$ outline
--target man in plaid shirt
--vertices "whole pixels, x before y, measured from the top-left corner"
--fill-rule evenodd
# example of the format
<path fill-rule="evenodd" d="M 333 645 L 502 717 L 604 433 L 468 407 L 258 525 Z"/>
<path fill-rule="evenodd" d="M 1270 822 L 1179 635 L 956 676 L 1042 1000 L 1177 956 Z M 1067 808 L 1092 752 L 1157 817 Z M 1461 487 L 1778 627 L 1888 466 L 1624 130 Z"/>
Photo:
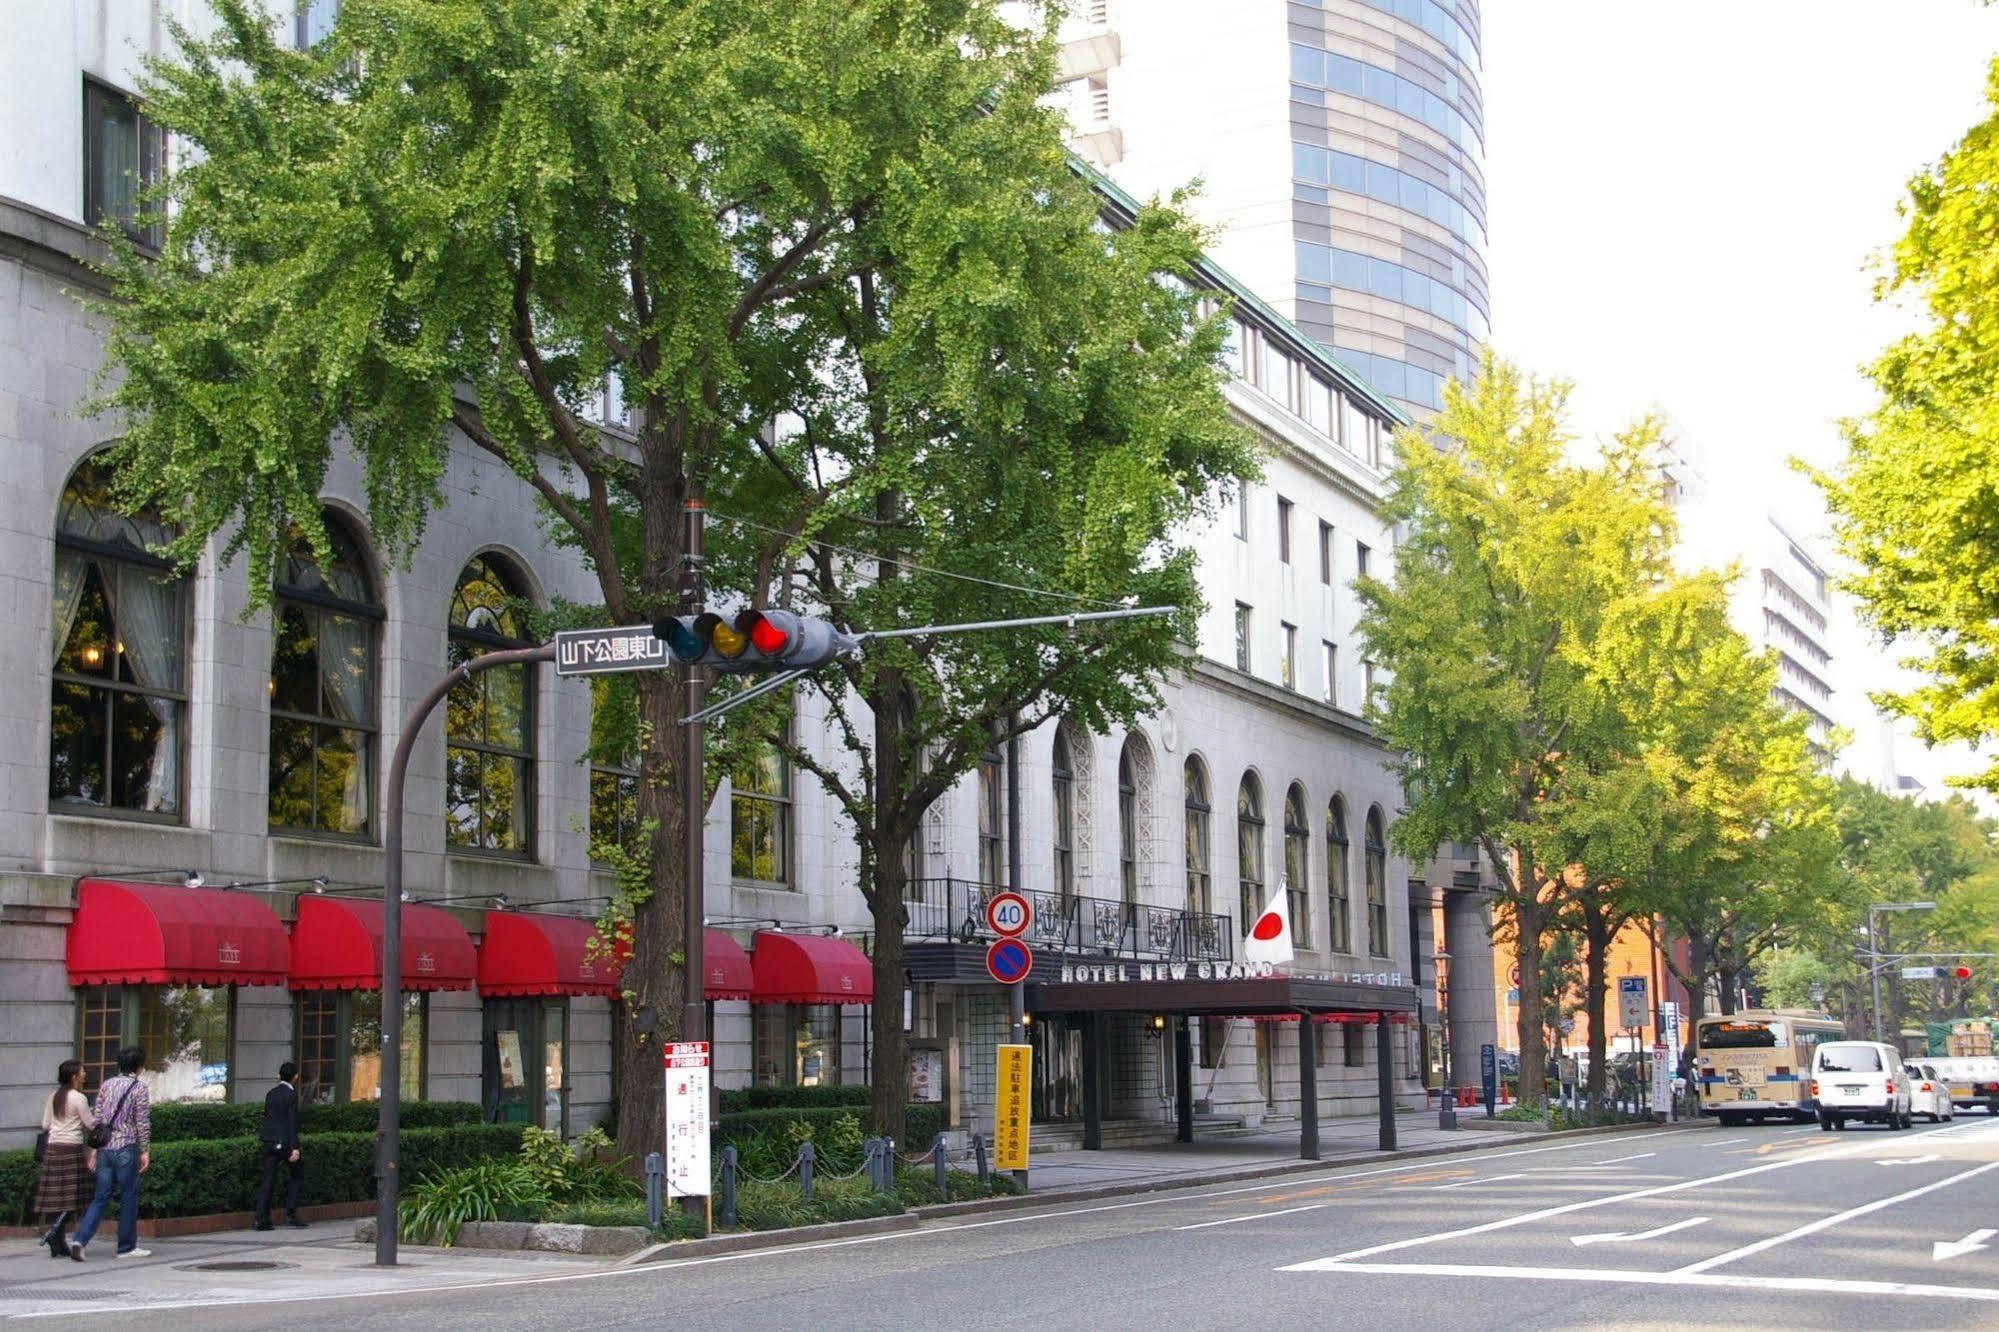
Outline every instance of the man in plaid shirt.
<path fill-rule="evenodd" d="M 114 1190 L 118 1194 L 117 1257 L 142 1258 L 150 1256 L 150 1250 L 137 1247 L 140 1177 L 150 1164 L 150 1099 L 139 1074 L 146 1061 L 142 1048 L 134 1046 L 121 1049 L 118 1058 L 119 1075 L 105 1081 L 99 1090 L 95 1108 L 99 1125 L 107 1132 L 106 1145 L 95 1153 L 95 1192 L 70 1245 L 70 1257 L 77 1262 L 85 1261 L 85 1248 L 94 1235 Z"/>

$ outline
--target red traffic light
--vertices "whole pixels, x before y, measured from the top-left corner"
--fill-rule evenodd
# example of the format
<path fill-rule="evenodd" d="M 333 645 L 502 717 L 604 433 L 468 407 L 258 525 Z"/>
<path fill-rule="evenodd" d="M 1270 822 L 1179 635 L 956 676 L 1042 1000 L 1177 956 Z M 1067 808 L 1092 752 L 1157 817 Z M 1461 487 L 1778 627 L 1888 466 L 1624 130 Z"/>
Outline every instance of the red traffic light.
<path fill-rule="evenodd" d="M 1972 967 L 1961 964 L 1952 968 L 1952 977 L 1959 981 L 1969 981 L 1972 976 Z"/>
<path fill-rule="evenodd" d="M 758 652 L 773 656 L 781 654 L 790 642 L 791 634 L 771 617 L 761 614 L 753 614 L 749 628 L 749 637 L 752 645 Z"/>
<path fill-rule="evenodd" d="M 751 610 L 741 611 L 732 618 L 712 611 L 696 616 L 668 616 L 656 622 L 653 631 L 682 662 L 709 667 L 724 673 L 748 673 L 786 669 L 810 669 L 827 663 L 859 646 L 858 640 L 840 632 L 830 623 L 780 610 Z"/>

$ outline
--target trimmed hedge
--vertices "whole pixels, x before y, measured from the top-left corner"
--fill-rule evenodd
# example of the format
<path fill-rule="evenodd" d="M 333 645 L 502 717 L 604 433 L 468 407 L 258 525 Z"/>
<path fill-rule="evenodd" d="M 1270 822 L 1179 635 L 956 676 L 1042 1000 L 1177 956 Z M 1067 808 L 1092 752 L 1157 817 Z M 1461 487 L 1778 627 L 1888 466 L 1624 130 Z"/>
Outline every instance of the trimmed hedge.
<path fill-rule="evenodd" d="M 142 1215 L 153 1217 L 198 1215 L 251 1210 L 259 1173 L 261 1145 L 251 1136 L 155 1141 L 141 1188 Z M 403 1187 L 412 1188 L 425 1173 L 519 1154 L 525 1126 L 474 1124 L 445 1127 L 411 1127 L 400 1134 Z M 305 1169 L 302 1201 L 307 1204 L 359 1201 L 374 1197 L 375 1132 L 307 1133 L 302 1150 Z M 25 1224 L 35 1169 L 32 1148 L 0 1153 L 0 1223 Z"/>
<path fill-rule="evenodd" d="M 821 1107 L 770 1108 L 724 1112 L 719 1117 L 715 1136 L 718 1148 L 723 1143 L 739 1143 L 763 1133 L 783 1134 L 788 1123 L 806 1123 L 820 1129 L 829 1128 L 843 1116 L 852 1116 L 859 1120 L 864 1133 L 868 1131 L 866 1108 L 864 1104 Z M 897 1149 L 909 1154 L 927 1151 L 944 1125 L 944 1107 L 932 1104 L 910 1104 L 905 1107 L 905 1137 Z"/>
<path fill-rule="evenodd" d="M 872 1088 L 866 1084 L 820 1086 L 766 1086 L 725 1090 L 719 1093 L 720 1111 L 724 1114 L 775 1108 L 820 1108 L 839 1107 L 864 1109 L 871 1104 Z"/>
<path fill-rule="evenodd" d="M 153 1141 L 157 1143 L 254 1137 L 262 1124 L 263 1104 L 259 1103 L 175 1102 L 154 1105 L 151 1113 Z M 305 1134 L 354 1132 L 374 1134 L 379 1126 L 379 1103 L 371 1101 L 308 1105 L 301 1108 L 301 1122 Z M 400 1122 L 404 1129 L 453 1127 L 481 1123 L 482 1111 L 477 1102 L 419 1101 L 402 1104 Z"/>

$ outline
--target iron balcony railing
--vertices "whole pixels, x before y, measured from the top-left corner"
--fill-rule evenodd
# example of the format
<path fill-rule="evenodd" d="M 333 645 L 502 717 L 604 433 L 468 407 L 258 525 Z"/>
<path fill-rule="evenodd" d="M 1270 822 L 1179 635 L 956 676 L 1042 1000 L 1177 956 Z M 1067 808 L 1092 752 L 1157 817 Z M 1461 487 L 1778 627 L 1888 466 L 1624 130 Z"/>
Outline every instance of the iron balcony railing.
<path fill-rule="evenodd" d="M 1155 960 L 1232 961 L 1236 929 L 1232 917 L 1180 908 L 1023 889 L 1034 916 L 1024 937 L 1032 947 L 1061 954 Z M 910 941 L 990 942 L 996 937 L 985 922 L 985 903 L 1004 887 L 960 879 L 928 878 L 910 881 L 905 894 L 909 919 L 904 938 Z"/>

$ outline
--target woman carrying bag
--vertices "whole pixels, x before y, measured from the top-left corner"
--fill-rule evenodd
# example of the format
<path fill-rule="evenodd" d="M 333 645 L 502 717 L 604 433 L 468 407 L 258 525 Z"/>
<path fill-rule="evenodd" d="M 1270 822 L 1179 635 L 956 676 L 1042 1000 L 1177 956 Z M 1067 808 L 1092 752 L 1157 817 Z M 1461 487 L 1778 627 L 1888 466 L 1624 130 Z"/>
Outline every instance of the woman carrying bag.
<path fill-rule="evenodd" d="M 80 1062 L 73 1059 L 60 1063 L 56 1088 L 42 1109 L 41 1124 L 40 1165 L 33 1203 L 34 1210 L 53 1219 L 43 1239 L 54 1259 L 70 1256 L 64 1229 L 72 1213 L 81 1214 L 93 1197 L 96 1154 L 88 1139 L 97 1122 L 80 1087 L 83 1070 Z"/>

